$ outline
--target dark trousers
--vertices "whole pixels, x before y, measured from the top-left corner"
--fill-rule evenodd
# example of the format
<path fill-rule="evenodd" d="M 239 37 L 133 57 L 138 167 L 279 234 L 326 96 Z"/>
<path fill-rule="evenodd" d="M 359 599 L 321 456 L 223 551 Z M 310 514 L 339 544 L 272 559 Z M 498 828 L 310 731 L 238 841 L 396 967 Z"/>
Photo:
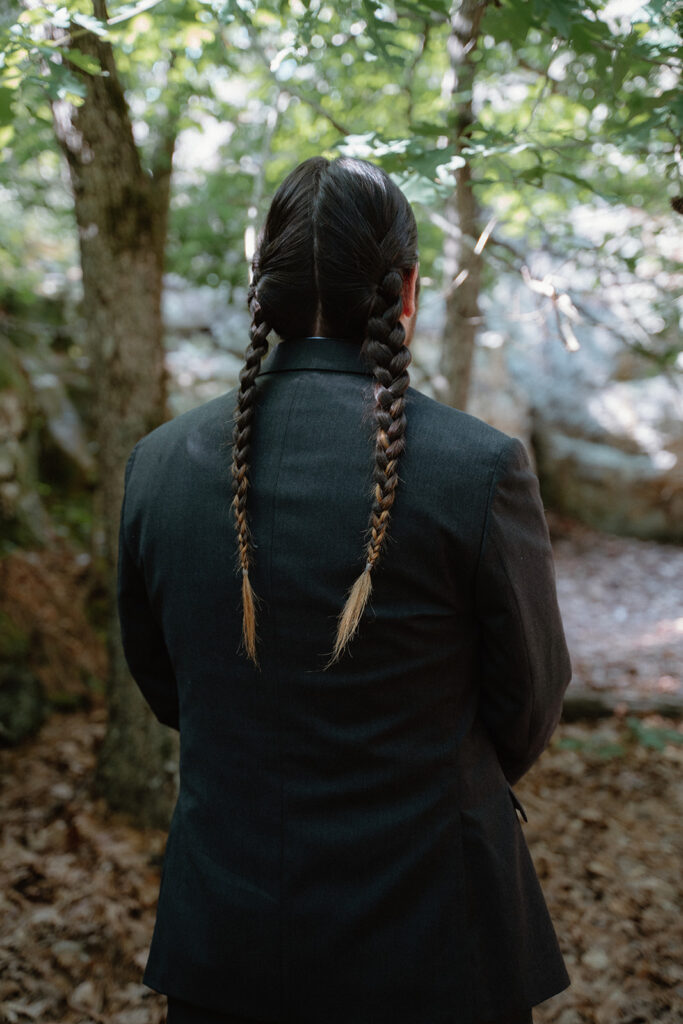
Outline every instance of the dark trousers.
<path fill-rule="evenodd" d="M 248 1018 L 203 1008 L 169 996 L 168 1001 L 168 1007 L 167 1024 L 265 1024 L 253 1018 Z M 494 1021 L 481 1022 L 481 1024 L 533 1024 L 531 1009 L 503 1018 L 498 1018 Z M 416 1020 L 415 1024 L 425 1024 Z"/>

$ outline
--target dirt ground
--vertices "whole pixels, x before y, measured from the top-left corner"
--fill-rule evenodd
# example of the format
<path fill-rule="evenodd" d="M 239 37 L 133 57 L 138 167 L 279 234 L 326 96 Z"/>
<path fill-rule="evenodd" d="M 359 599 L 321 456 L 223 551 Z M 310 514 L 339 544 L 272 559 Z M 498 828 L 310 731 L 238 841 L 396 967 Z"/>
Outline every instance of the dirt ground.
<path fill-rule="evenodd" d="M 683 725 L 657 717 L 627 717 L 604 719 L 597 724 L 562 724 L 538 763 L 516 788 L 530 819 L 523 828 L 547 898 L 573 983 L 571 987 L 535 1010 L 537 1024 L 678 1024 L 683 1018 L 683 918 L 681 914 L 681 861 L 683 801 Z M 165 1001 L 140 983 L 152 931 L 165 835 L 159 830 L 134 830 L 92 796 L 91 782 L 95 753 L 104 733 L 104 711 L 53 714 L 36 738 L 20 748 L 0 752 L 0 1020 L 9 1024 L 163 1024 Z"/>

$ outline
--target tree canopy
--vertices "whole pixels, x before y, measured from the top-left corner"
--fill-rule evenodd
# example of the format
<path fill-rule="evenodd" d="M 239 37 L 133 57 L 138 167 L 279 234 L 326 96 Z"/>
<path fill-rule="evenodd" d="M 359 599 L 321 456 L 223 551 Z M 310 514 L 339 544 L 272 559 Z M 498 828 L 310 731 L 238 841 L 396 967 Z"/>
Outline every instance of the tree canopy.
<path fill-rule="evenodd" d="M 460 5 L 432 0 L 391 4 L 355 0 L 334 6 L 323 1 L 260 4 L 197 0 L 144 0 L 128 4 L 74 2 L 29 4 L 1 19 L 0 113 L 5 213 L 0 218 L 4 288 L 23 281 L 33 288 L 39 275 L 75 258 L 66 245 L 71 204 L 52 129 L 55 109 L 83 101 L 88 76 L 102 74 L 97 61 L 78 44 L 88 31 L 112 43 L 143 167 L 150 171 L 168 156 L 168 140 L 176 140 L 166 267 L 200 283 L 245 282 L 244 246 L 249 250 L 267 199 L 285 172 L 307 155 L 344 153 L 369 157 L 393 174 L 421 215 L 421 267 L 427 283 L 443 288 L 444 209 L 459 167 L 467 162 L 483 230 L 495 219 L 486 259 L 487 277 L 511 267 L 516 274 L 536 249 L 550 252 L 560 266 L 575 255 L 593 276 L 590 288 L 615 275 L 634 274 L 643 254 L 643 236 L 670 230 L 672 201 L 680 197 L 683 100 L 680 83 L 683 7 L 677 1 L 580 3 L 575 0 L 505 0 L 485 5 L 467 89 L 452 90 L 456 72 L 448 49 Z M 668 264 L 665 245 L 653 298 L 662 329 L 628 336 L 665 359 L 676 358 L 672 338 L 677 313 L 666 282 Z M 607 222 L 602 239 L 587 238 L 571 214 L 581 205 L 634 211 L 624 232 L 619 221 Z M 574 332 L 571 319 L 559 313 L 568 340 Z M 469 120 L 463 137 L 457 138 L 458 119 Z M 27 219 L 18 229 L 18 211 Z"/>

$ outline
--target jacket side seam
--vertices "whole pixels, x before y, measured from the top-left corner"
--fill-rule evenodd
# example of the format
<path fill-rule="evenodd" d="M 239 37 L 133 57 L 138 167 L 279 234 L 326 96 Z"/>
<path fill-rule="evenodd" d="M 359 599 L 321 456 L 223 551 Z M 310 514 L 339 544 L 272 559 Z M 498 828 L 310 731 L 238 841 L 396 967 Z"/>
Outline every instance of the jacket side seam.
<path fill-rule="evenodd" d="M 530 744 L 531 732 L 536 699 L 536 692 L 535 677 L 532 669 L 532 665 L 523 618 L 518 596 L 509 574 L 501 549 L 493 536 L 492 541 L 495 548 L 499 563 L 502 569 L 513 597 L 514 606 L 519 624 L 526 664 L 526 673 L 531 685 L 531 701 L 529 711 L 529 720 L 526 745 L 528 751 Z"/>

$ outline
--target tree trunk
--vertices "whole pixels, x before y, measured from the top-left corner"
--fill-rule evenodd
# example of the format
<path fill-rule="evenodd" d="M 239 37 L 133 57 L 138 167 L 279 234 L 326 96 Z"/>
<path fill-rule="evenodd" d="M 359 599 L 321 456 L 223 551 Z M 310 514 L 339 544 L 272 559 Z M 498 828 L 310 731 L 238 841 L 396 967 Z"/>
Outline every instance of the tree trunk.
<path fill-rule="evenodd" d="M 88 89 L 84 103 L 78 108 L 56 103 L 53 108 L 56 136 L 68 161 L 80 240 L 84 312 L 92 371 L 99 478 L 98 496 L 107 583 L 109 675 L 107 682 L 109 713 L 108 730 L 99 755 L 96 785 L 112 807 L 129 813 L 141 824 L 167 825 L 176 794 L 174 765 L 177 755 L 177 736 L 157 722 L 129 674 L 122 651 L 116 607 L 116 578 L 119 521 L 126 458 L 139 438 L 167 418 L 161 311 L 162 277 L 173 141 L 168 140 L 156 174 L 143 170 L 134 138 L 128 109 L 110 45 L 80 28 L 74 44 L 82 52 L 96 57 L 107 76 L 80 74 Z M 94 0 L 95 15 L 103 21 L 107 16 L 103 0 Z"/>
<path fill-rule="evenodd" d="M 480 320 L 479 299 L 482 257 L 474 251 L 479 234 L 477 205 L 472 186 L 470 165 L 467 161 L 455 171 L 456 185 L 446 205 L 445 217 L 450 227 L 444 239 L 444 284 L 446 299 L 446 313 L 442 346 L 442 367 L 448 386 L 443 398 L 447 403 L 461 409 L 466 409 L 469 390 L 476 334 Z M 452 100 L 449 122 L 449 135 L 457 156 L 461 154 L 473 121 L 472 98 L 476 67 L 472 60 L 487 0 L 462 0 L 453 4 L 450 17 L 451 29 L 448 42 L 450 89 Z"/>

